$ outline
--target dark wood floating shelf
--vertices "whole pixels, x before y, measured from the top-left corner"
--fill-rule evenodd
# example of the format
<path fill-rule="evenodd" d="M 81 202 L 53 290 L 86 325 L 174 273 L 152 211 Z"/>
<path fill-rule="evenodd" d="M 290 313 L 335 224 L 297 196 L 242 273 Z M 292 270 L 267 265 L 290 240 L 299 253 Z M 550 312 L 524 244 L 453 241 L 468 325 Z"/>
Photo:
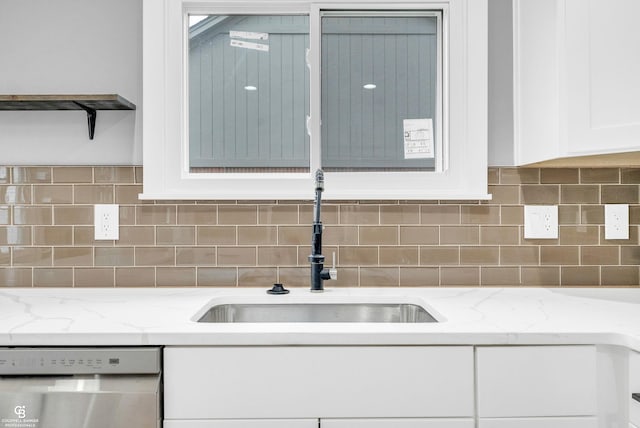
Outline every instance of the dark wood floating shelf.
<path fill-rule="evenodd" d="M 89 133 L 89 138 L 93 140 L 97 114 L 97 110 L 135 110 L 137 106 L 126 99 L 116 94 L 101 94 L 99 95 L 0 95 L 0 110 L 20 110 L 24 111 L 31 110 L 83 110 L 87 113 Z"/>

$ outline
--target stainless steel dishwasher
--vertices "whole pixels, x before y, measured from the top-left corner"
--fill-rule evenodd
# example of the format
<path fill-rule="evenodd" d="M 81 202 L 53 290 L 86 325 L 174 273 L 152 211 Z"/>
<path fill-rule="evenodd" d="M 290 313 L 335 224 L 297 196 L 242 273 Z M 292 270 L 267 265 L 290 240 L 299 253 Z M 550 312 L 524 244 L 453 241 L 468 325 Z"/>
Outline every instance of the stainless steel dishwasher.
<path fill-rule="evenodd" d="M 162 422 L 161 409 L 161 380 L 160 347 L 130 348 L 117 348 L 0 348 L 0 428 L 121 428 L 126 427 L 149 428 L 159 428 Z"/>

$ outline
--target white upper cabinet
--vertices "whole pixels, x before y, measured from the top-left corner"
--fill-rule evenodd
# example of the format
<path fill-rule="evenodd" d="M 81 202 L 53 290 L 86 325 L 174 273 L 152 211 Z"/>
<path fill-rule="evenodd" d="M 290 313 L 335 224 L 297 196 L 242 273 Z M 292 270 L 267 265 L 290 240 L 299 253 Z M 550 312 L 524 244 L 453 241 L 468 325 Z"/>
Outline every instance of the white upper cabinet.
<path fill-rule="evenodd" d="M 143 0 L 143 140 L 144 186 L 142 199 L 312 199 L 316 169 L 324 170 L 326 199 L 487 199 L 487 0 L 405 0 L 368 1 L 250 0 Z"/>
<path fill-rule="evenodd" d="M 640 33 L 637 18 L 640 14 L 640 3 L 636 0 L 609 0 L 605 2 L 593 0 L 515 0 L 513 6 L 514 42 L 514 112 L 515 164 L 520 165 L 556 158 L 633 151 L 640 150 Z"/>

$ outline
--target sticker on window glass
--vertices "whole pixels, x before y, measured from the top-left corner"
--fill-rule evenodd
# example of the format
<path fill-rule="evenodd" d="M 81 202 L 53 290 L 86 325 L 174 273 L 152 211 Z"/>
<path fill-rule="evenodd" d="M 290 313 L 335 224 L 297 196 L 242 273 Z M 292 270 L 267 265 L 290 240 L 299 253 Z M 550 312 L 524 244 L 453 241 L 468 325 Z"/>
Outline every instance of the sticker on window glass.
<path fill-rule="evenodd" d="M 230 46 L 234 47 L 257 50 L 265 52 L 269 52 L 269 45 L 265 44 L 250 42 L 234 39 L 230 39 Z"/>
<path fill-rule="evenodd" d="M 434 158 L 434 149 L 433 132 L 432 119 L 403 119 L 404 145 L 404 155 L 405 159 Z"/>
<path fill-rule="evenodd" d="M 238 38 L 250 40 L 268 40 L 268 33 L 254 32 L 240 31 L 231 30 L 228 35 L 232 38 Z"/>

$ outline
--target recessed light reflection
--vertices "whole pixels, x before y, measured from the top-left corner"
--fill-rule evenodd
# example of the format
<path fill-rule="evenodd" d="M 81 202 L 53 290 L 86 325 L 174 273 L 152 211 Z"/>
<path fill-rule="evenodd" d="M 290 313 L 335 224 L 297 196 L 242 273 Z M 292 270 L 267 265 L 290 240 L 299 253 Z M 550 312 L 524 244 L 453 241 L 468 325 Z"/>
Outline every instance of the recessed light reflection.
<path fill-rule="evenodd" d="M 252 85 L 248 85 L 244 87 L 245 90 L 250 91 L 256 91 L 257 89 L 257 87 Z"/>
<path fill-rule="evenodd" d="M 372 83 L 370 83 L 363 85 L 363 88 L 366 89 L 375 89 L 377 86 L 376 85 Z"/>

